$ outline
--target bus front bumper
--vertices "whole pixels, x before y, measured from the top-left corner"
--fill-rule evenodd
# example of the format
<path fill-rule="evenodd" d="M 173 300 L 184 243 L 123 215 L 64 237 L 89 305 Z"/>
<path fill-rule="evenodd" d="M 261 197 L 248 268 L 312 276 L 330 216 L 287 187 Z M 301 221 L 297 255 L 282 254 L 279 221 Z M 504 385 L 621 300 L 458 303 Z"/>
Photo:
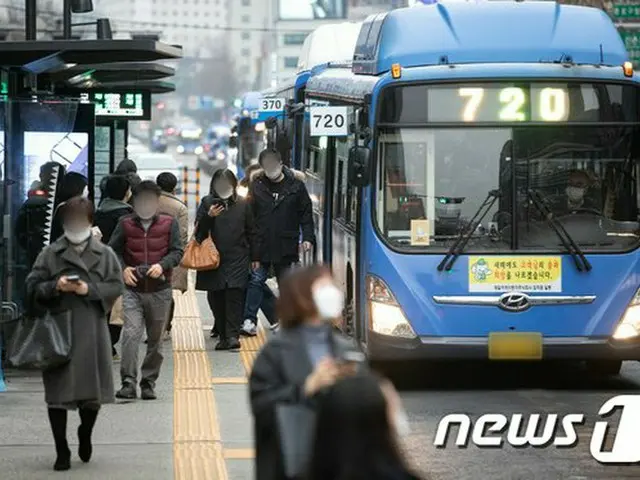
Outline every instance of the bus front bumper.
<path fill-rule="evenodd" d="M 368 330 L 367 337 L 366 351 L 369 359 L 373 361 L 439 360 L 454 360 L 489 359 L 489 337 L 438 337 L 424 336 L 410 339 L 382 335 Z M 640 338 L 622 342 L 613 341 L 607 338 L 581 337 L 545 337 L 542 344 L 543 360 L 640 360 Z"/>

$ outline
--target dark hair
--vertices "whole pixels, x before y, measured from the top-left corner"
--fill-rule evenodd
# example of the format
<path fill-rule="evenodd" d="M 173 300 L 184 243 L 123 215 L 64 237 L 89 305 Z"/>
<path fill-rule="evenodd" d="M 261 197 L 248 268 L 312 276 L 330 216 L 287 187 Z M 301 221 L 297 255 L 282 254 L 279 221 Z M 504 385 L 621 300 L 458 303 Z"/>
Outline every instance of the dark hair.
<path fill-rule="evenodd" d="M 310 317 L 316 315 L 317 311 L 312 299 L 312 285 L 320 278 L 327 276 L 331 276 L 331 272 L 326 266 L 319 264 L 315 264 L 308 267 L 297 268 L 287 273 L 279 286 L 278 312 L 282 328 L 293 328 L 301 324 Z"/>
<path fill-rule="evenodd" d="M 229 182 L 234 190 L 234 194 L 238 183 L 237 177 L 235 175 L 231 170 L 227 169 L 218 169 L 213 175 L 210 184 L 210 189 L 209 193 L 212 195 L 216 195 L 214 188 L 214 183 L 222 177 Z"/>
<path fill-rule="evenodd" d="M 61 205 L 60 218 L 63 223 L 70 216 L 78 216 L 83 213 L 92 225 L 94 221 L 94 204 L 89 200 L 79 196 L 77 196 L 70 199 Z"/>
<path fill-rule="evenodd" d="M 158 175 L 156 181 L 157 185 L 165 192 L 169 193 L 173 193 L 176 188 L 178 181 L 175 175 L 169 172 L 163 172 Z"/>
<path fill-rule="evenodd" d="M 123 201 L 127 193 L 131 187 L 129 181 L 125 176 L 121 175 L 110 175 L 107 179 L 105 185 L 105 196 L 114 200 L 118 200 Z"/>
<path fill-rule="evenodd" d="M 132 173 L 137 173 L 137 166 L 133 160 L 127 159 L 123 159 L 116 167 L 115 173 L 126 175 Z"/>
<path fill-rule="evenodd" d="M 363 372 L 356 375 L 341 379 L 320 398 L 317 410 L 316 429 L 312 458 L 309 467 L 308 480 L 334 480 L 338 479 L 361 480 L 374 480 L 390 478 L 403 472 L 408 473 L 400 454 L 388 416 L 388 402 L 381 387 L 381 379 L 370 372 Z"/>
<path fill-rule="evenodd" d="M 244 169 L 244 176 L 240 182 L 240 185 L 247 187 L 250 185 L 251 181 L 251 177 L 253 173 L 261 169 L 260 163 L 259 165 L 255 163 L 248 166 Z"/>
<path fill-rule="evenodd" d="M 134 198 L 142 194 L 148 193 L 153 194 L 159 197 L 161 194 L 161 189 L 156 183 L 151 180 L 144 180 L 137 184 L 133 189 L 132 193 Z"/>
<path fill-rule="evenodd" d="M 258 162 L 261 167 L 264 161 L 267 157 L 275 157 L 281 164 L 282 162 L 282 158 L 280 152 L 277 150 L 272 148 L 268 148 L 261 151 L 258 157 Z"/>
<path fill-rule="evenodd" d="M 57 168 L 59 173 L 60 174 L 64 174 L 65 170 L 64 166 L 60 162 L 51 161 L 43 164 L 40 168 L 40 176 L 42 180 L 44 176 L 45 177 L 50 176 Z"/>
<path fill-rule="evenodd" d="M 59 202 L 64 202 L 74 197 L 82 195 L 84 189 L 87 185 L 87 179 L 82 174 L 75 172 L 68 172 L 63 176 L 60 186 Z"/>

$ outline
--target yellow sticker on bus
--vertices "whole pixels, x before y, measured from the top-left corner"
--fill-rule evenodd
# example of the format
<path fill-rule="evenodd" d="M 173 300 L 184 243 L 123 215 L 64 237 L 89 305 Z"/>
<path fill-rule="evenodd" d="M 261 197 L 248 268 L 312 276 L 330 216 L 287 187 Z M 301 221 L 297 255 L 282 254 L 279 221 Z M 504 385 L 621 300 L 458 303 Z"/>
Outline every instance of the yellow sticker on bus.
<path fill-rule="evenodd" d="M 470 256 L 469 261 L 469 292 L 499 292 L 516 291 L 533 293 L 558 292 L 562 292 L 562 262 L 560 256 L 533 256 L 529 257 L 515 256 Z"/>

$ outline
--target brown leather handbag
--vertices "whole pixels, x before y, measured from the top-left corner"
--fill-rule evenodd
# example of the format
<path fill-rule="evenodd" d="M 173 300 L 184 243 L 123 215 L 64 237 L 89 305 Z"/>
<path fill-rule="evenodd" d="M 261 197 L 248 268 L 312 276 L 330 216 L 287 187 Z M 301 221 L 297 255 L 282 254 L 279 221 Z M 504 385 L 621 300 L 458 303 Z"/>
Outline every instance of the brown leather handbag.
<path fill-rule="evenodd" d="M 220 262 L 220 255 L 210 235 L 209 235 L 199 244 L 194 237 L 189 241 L 186 247 L 180 264 L 183 268 L 190 269 L 197 271 L 206 271 L 218 269 Z"/>

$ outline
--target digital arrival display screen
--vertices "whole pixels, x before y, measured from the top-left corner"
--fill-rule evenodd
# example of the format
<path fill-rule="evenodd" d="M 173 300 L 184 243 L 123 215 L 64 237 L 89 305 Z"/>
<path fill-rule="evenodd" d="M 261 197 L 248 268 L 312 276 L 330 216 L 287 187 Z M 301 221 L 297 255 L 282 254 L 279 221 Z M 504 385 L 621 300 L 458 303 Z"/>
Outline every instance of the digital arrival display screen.
<path fill-rule="evenodd" d="M 628 84 L 568 82 L 563 83 L 549 82 L 485 82 L 480 83 L 433 85 L 410 85 L 388 88 L 383 92 L 380 119 L 383 123 L 523 123 L 604 122 L 639 122 L 637 88 Z"/>
<path fill-rule="evenodd" d="M 83 99 L 95 103 L 95 114 L 97 118 L 106 118 L 118 120 L 149 120 L 151 116 L 151 102 L 149 93 L 137 92 L 93 92 L 83 95 Z"/>

